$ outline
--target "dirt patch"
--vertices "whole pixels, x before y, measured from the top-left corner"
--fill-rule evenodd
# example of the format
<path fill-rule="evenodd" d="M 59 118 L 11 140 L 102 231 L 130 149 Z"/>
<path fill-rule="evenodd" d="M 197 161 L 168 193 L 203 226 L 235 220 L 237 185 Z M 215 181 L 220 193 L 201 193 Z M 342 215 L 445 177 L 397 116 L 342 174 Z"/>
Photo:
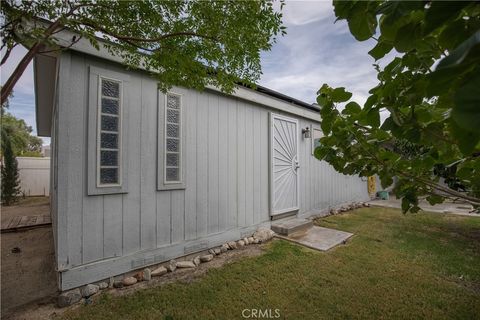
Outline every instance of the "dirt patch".
<path fill-rule="evenodd" d="M 34 301 L 41 304 L 55 296 L 57 291 L 57 282 L 55 268 L 55 258 L 52 230 L 51 226 L 43 226 L 35 229 L 1 234 L 1 308 L 2 318 L 12 313 L 21 306 Z M 32 217 L 42 215 L 50 216 L 50 197 L 28 197 L 19 200 L 15 205 L 1 208 L 1 219 L 2 225 L 7 221 L 20 217 Z"/>
<path fill-rule="evenodd" d="M 15 311 L 16 308 L 27 303 L 34 301 L 51 297 L 55 295 L 57 291 L 57 282 L 55 269 L 53 239 L 52 231 L 51 227 L 45 227 L 21 232 L 1 234 L 1 257 L 2 261 L 1 274 L 1 307 L 2 317 Z"/>
<path fill-rule="evenodd" d="M 2 206 L 1 211 L 1 224 L 3 225 L 15 217 L 25 216 L 50 215 L 50 201 L 49 197 L 27 197 L 19 200 L 15 205 L 9 206 Z"/>
<path fill-rule="evenodd" d="M 159 277 L 153 277 L 151 281 L 138 283 L 132 286 L 119 289 L 107 289 L 102 292 L 107 292 L 113 296 L 119 296 L 130 295 L 142 289 L 160 287 L 175 282 L 191 283 L 198 280 L 211 269 L 219 268 L 244 258 L 249 257 L 253 257 L 261 255 L 265 252 L 262 245 L 250 245 L 245 247 L 227 252 L 217 256 L 210 262 L 200 264 L 197 268 L 183 269 L 178 269 L 172 273 L 168 273 Z M 49 301 L 48 303 L 32 304 L 16 310 L 15 314 L 12 314 L 5 319 L 14 320 L 49 319 L 56 315 L 60 315 L 69 310 L 74 310 L 82 305 L 80 303 L 67 308 L 60 309 L 55 306 L 55 301 Z M 91 298 L 92 304 L 101 297 L 100 293 Z"/>

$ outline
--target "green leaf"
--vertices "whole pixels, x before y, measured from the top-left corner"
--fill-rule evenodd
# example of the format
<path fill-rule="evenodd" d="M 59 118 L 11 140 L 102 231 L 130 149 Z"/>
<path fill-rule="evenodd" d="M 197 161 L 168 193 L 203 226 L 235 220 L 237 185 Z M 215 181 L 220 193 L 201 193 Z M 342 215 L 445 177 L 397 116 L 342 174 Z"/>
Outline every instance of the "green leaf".
<path fill-rule="evenodd" d="M 438 37 L 438 42 L 444 49 L 451 50 L 455 48 L 459 45 L 464 41 L 467 40 L 470 35 L 465 32 L 465 21 L 462 19 L 458 19 L 445 27 L 442 31 Z"/>
<path fill-rule="evenodd" d="M 347 101 L 352 97 L 352 93 L 345 91 L 345 89 L 344 87 L 340 87 L 333 90 L 331 94 L 331 99 L 332 97 L 333 102 L 343 102 Z"/>
<path fill-rule="evenodd" d="M 448 56 L 441 60 L 436 69 L 436 70 L 440 70 L 446 68 L 448 68 L 460 65 L 469 55 L 471 53 L 477 53 L 480 45 L 480 29 L 470 37 L 449 54 Z M 478 59 L 478 54 L 476 58 Z"/>
<path fill-rule="evenodd" d="M 443 203 L 444 199 L 444 198 L 438 195 L 429 195 L 431 196 L 427 196 L 426 199 L 429 203 L 431 205 L 440 204 L 438 203 Z"/>
<path fill-rule="evenodd" d="M 326 95 L 326 94 L 323 93 L 317 96 L 317 102 L 320 107 L 322 107 L 326 105 L 327 105 L 328 101 L 328 99 Z"/>
<path fill-rule="evenodd" d="M 381 127 L 382 130 L 389 131 L 393 129 L 396 125 L 392 118 L 393 117 L 389 117 L 387 118 L 386 118 Z"/>
<path fill-rule="evenodd" d="M 330 148 L 322 147 L 316 147 L 314 151 L 314 156 L 319 160 L 323 160 L 331 151 L 331 149 Z"/>
<path fill-rule="evenodd" d="M 367 99 L 364 105 L 364 108 L 367 110 L 371 108 L 377 101 L 378 100 L 378 96 L 375 94 L 371 94 Z"/>
<path fill-rule="evenodd" d="M 331 131 L 334 119 L 335 118 L 330 115 L 328 116 L 322 116 L 321 122 L 320 124 L 322 129 L 325 134 L 329 134 Z"/>
<path fill-rule="evenodd" d="M 420 39 L 420 27 L 419 23 L 413 22 L 400 28 L 397 33 L 393 44 L 395 48 L 398 52 L 407 52 L 411 50 L 415 47 L 416 42 Z"/>
<path fill-rule="evenodd" d="M 463 8 L 471 3 L 470 1 L 432 1 L 429 8 L 426 12 L 425 18 L 425 22 L 424 35 L 427 35 L 436 29 L 441 26 L 447 21 L 458 16 L 460 12 Z"/>
<path fill-rule="evenodd" d="M 473 169 L 468 167 L 462 167 L 456 172 L 456 176 L 461 179 L 467 180 L 471 178 L 472 176 Z"/>
<path fill-rule="evenodd" d="M 403 66 L 401 66 L 402 62 L 402 59 L 398 57 L 396 57 L 384 68 L 384 72 L 389 74 L 396 73 L 398 69 L 399 69 Z"/>
<path fill-rule="evenodd" d="M 384 41 L 379 41 L 375 47 L 367 53 L 371 56 L 376 60 L 378 60 L 382 58 L 393 49 L 393 45 L 391 43 Z"/>
<path fill-rule="evenodd" d="M 445 94 L 455 87 L 452 84 L 462 77 L 465 72 L 468 72 L 471 66 L 464 64 L 458 65 L 448 68 L 438 69 L 431 73 L 427 74 L 426 78 L 427 82 L 426 93 L 428 97 Z"/>
<path fill-rule="evenodd" d="M 317 94 L 323 94 L 321 93 L 328 94 L 331 90 L 331 89 L 325 82 L 319 89 L 317 92 Z"/>
<path fill-rule="evenodd" d="M 463 129 L 480 134 L 480 69 L 478 69 L 475 76 L 468 80 L 468 82 L 458 89 L 454 97 L 455 106 L 452 111 L 451 115 L 455 122 Z"/>
<path fill-rule="evenodd" d="M 339 19 L 346 19 L 348 16 L 351 8 L 354 6 L 355 2 L 351 1 L 342 1 L 334 0 L 333 3 L 335 16 Z"/>
<path fill-rule="evenodd" d="M 351 102 L 350 102 L 346 105 L 344 111 L 343 109 L 342 114 L 354 115 L 359 113 L 361 112 L 361 108 L 359 104 L 353 101 Z"/>
<path fill-rule="evenodd" d="M 480 139 L 480 134 L 466 130 L 460 126 L 452 119 L 451 123 L 450 123 L 452 135 L 457 141 L 458 146 L 461 152 L 465 155 L 470 156 L 477 144 Z"/>
<path fill-rule="evenodd" d="M 405 213 L 410 209 L 411 205 L 409 200 L 406 197 L 402 198 L 402 200 L 401 205 L 403 213 Z"/>
<path fill-rule="evenodd" d="M 420 211 L 422 209 L 417 205 L 413 205 L 410 210 L 411 213 L 416 213 Z"/>
<path fill-rule="evenodd" d="M 382 175 L 380 178 L 381 186 L 384 190 L 393 184 L 393 179 L 391 175 Z"/>
<path fill-rule="evenodd" d="M 366 119 L 365 119 L 367 124 L 372 126 L 373 127 L 378 128 L 380 125 L 380 116 L 379 111 L 375 109 L 370 109 L 366 115 Z"/>
<path fill-rule="evenodd" d="M 351 34 L 359 41 L 364 41 L 369 39 L 375 32 L 377 25 L 377 21 L 376 16 L 372 13 L 366 10 L 367 2 L 358 2 L 354 7 L 348 19 L 348 24 Z"/>

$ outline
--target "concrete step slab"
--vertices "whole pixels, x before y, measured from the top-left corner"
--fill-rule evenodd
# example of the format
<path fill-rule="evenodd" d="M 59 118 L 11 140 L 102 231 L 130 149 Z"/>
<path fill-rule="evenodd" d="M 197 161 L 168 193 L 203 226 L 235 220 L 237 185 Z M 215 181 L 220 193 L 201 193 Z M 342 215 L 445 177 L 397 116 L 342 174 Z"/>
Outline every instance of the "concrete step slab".
<path fill-rule="evenodd" d="M 307 247 L 313 249 L 317 250 L 324 251 L 328 250 L 338 245 L 346 242 L 353 234 L 351 233 L 323 227 L 314 226 L 310 228 L 293 233 L 288 236 L 281 235 L 277 235 L 278 238 L 284 239 Z"/>
<path fill-rule="evenodd" d="M 287 236 L 293 233 L 308 229 L 312 227 L 314 223 L 310 220 L 297 218 L 292 218 L 288 219 L 285 219 L 273 222 L 272 221 L 271 228 L 274 232 L 278 234 Z"/>

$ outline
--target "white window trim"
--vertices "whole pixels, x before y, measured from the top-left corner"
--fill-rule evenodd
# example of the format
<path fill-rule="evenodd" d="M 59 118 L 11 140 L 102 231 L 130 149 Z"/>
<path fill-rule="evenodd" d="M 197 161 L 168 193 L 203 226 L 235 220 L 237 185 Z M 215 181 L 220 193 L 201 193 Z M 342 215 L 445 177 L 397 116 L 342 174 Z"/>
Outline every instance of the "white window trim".
<path fill-rule="evenodd" d="M 97 152 L 96 167 L 96 188 L 122 187 L 122 178 L 123 174 L 122 169 L 122 143 L 123 99 L 123 81 L 118 79 L 103 76 L 99 74 L 98 78 L 97 119 L 96 154 Z M 102 107 L 101 103 L 103 95 L 102 94 L 102 80 L 113 81 L 119 83 L 119 106 L 118 115 L 106 114 L 106 115 L 119 118 L 118 125 L 118 132 L 110 132 L 118 134 L 117 153 L 118 151 L 117 159 L 118 163 L 117 166 L 101 166 L 101 132 L 110 133 L 107 131 L 101 131 L 101 125 Z M 109 168 L 109 167 L 118 169 L 117 175 L 118 179 L 118 183 L 111 183 L 105 184 L 100 182 L 100 173 L 102 168 Z M 111 99 L 115 99 L 112 97 L 105 97 Z"/>
<path fill-rule="evenodd" d="M 184 144 L 183 135 L 183 95 L 178 93 L 172 92 L 168 92 L 165 94 L 164 113 L 164 120 L 163 155 L 163 183 L 166 185 L 179 184 L 183 183 L 183 142 Z M 169 95 L 179 97 L 179 139 L 179 150 L 177 154 L 179 155 L 178 160 L 178 166 L 174 167 L 179 169 L 178 176 L 181 180 L 171 181 L 167 181 L 166 177 L 167 165 L 167 153 L 176 153 L 174 152 L 168 152 L 167 149 L 167 120 L 168 98 Z"/>

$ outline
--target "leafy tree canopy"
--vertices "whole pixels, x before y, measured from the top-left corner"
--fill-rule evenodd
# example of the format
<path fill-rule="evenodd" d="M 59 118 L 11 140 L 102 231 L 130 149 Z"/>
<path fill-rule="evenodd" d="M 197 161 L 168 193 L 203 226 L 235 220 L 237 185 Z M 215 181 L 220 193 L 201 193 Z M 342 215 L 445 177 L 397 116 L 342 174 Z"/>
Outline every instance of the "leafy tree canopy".
<path fill-rule="evenodd" d="M 19 119 L 2 109 L 1 122 L 1 130 L 2 152 L 3 155 L 5 151 L 3 147 L 7 145 L 7 139 L 11 147 L 12 151 L 15 156 L 41 156 L 42 139 L 32 135 L 32 127 L 28 126 L 23 119 Z"/>
<path fill-rule="evenodd" d="M 365 176 L 379 174 L 383 188 L 392 185 L 394 175 L 399 179 L 394 191 L 402 200 L 403 211 L 418 211 L 418 199 L 423 196 L 432 204 L 439 203 L 448 198 L 460 198 L 470 202 L 476 206 L 480 205 L 480 7 L 477 1 L 333 1 L 336 18 L 347 21 L 351 34 L 359 41 L 375 38 L 376 44 L 368 53 L 376 60 L 382 59 L 394 49 L 398 54 L 382 68 L 376 64 L 379 83 L 369 91 L 370 95 L 363 106 L 351 100 L 352 95 L 343 88 L 332 88 L 325 84 L 319 89 L 317 101 L 321 107 L 322 129 L 325 135 L 321 140 L 322 145 L 315 150 L 316 157 L 332 164 L 338 172 Z M 389 115 L 384 122 L 379 121 L 381 110 L 387 110 Z M 342 112 L 337 109 L 340 103 L 344 106 Z M 447 179 L 446 184 L 441 181 L 442 177 Z"/>
<path fill-rule="evenodd" d="M 22 44 L 31 49 L 19 64 L 19 70 L 6 83 L 2 91 L 2 103 L 8 95 L 22 71 L 37 52 L 50 51 L 59 47 L 55 34 L 64 29 L 68 29 L 80 35 L 72 40 L 72 45 L 81 38 L 88 39 L 93 46 L 99 47 L 97 36 L 109 41 L 108 50 L 112 53 L 122 57 L 127 65 L 136 68 L 140 66 L 148 70 L 155 71 L 161 89 L 166 90 L 174 84 L 192 88 L 201 89 L 208 85 L 217 86 L 229 93 L 239 81 L 253 85 L 261 76 L 260 55 L 261 50 L 269 50 L 277 35 L 286 33 L 281 23 L 281 13 L 275 10 L 271 1 L 264 0 L 252 1 L 171 1 L 149 0 L 138 1 L 84 0 L 28 1 L 6 0 L 2 2 L 1 11 L 4 21 L 1 26 L 2 46 L 6 51 L 2 64 L 6 61 L 12 48 L 18 44 Z M 41 23 L 38 18 L 48 19 L 52 24 Z M 25 20 L 32 22 L 32 27 L 25 27 Z"/>

